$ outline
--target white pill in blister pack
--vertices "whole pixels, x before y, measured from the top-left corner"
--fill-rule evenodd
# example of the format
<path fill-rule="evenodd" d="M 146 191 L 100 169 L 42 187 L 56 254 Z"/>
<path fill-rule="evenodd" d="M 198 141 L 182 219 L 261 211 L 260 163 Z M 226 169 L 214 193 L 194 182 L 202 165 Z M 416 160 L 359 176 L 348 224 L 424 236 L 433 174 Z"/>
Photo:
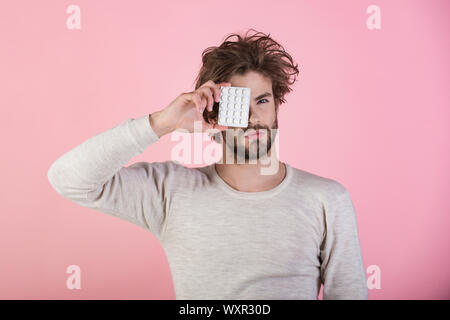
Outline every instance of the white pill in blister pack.
<path fill-rule="evenodd" d="M 249 111 L 251 91 L 250 88 L 238 87 L 231 87 L 221 86 L 221 94 L 219 102 L 219 107 L 218 124 L 221 125 L 233 127 L 248 127 Z"/>

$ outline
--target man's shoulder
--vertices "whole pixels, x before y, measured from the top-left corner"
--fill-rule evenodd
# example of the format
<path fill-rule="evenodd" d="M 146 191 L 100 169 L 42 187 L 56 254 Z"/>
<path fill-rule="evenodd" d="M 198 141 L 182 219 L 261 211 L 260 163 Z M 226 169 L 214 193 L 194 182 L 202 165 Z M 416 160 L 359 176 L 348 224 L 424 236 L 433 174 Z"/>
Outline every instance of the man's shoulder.
<path fill-rule="evenodd" d="M 347 188 L 340 182 L 335 179 L 321 175 L 302 169 L 296 168 L 291 165 L 292 174 L 292 178 L 294 185 L 302 190 L 306 190 L 316 195 L 328 198 L 331 197 L 335 197 L 347 193 Z"/>

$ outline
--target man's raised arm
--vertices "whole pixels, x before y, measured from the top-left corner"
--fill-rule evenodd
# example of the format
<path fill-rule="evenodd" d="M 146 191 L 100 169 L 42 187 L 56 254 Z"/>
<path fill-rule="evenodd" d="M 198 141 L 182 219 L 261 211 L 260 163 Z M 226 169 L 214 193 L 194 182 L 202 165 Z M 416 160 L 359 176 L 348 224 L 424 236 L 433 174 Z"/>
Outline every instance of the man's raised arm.
<path fill-rule="evenodd" d="M 162 135 L 181 129 L 193 132 L 194 121 L 202 121 L 204 131 L 213 128 L 212 124 L 205 122 L 203 114 L 205 108 L 212 112 L 214 100 L 219 102 L 220 92 L 220 85 L 209 80 L 195 91 L 181 94 L 162 110 L 136 119 L 128 119 L 117 126 L 94 136 L 64 154 L 53 163 L 49 169 L 47 176 L 52 187 L 62 196 L 80 205 L 98 210 L 126 220 L 143 227 L 159 237 L 164 229 L 165 221 L 173 190 L 178 185 L 176 171 L 177 165 L 170 161 L 152 163 L 140 162 L 124 167 L 132 158 L 144 152 L 147 147 L 159 140 Z M 227 128 L 216 126 L 218 130 Z M 223 83 L 224 87 L 230 83 Z"/>
<path fill-rule="evenodd" d="M 62 196 L 80 205 L 100 210 L 141 226 L 158 235 L 164 221 L 164 211 L 162 205 L 162 192 L 167 186 L 165 182 L 168 163 L 152 163 L 140 162 L 127 167 L 123 167 L 131 158 L 143 153 L 147 147 L 159 140 L 159 136 L 151 128 L 149 114 L 136 119 L 128 119 L 117 126 L 94 136 L 59 157 L 51 166 L 48 171 L 48 179 L 53 188 Z"/>

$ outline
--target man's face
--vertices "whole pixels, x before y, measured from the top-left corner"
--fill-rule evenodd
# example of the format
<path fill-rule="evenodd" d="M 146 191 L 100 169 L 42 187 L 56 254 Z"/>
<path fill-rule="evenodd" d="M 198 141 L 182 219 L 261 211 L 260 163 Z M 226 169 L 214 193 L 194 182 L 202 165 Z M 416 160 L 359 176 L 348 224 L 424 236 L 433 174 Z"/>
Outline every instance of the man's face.
<path fill-rule="evenodd" d="M 250 71 L 243 75 L 235 75 L 228 80 L 232 86 L 241 87 L 247 87 L 251 89 L 250 111 L 248 124 L 248 128 L 237 128 L 229 127 L 228 130 L 234 130 L 230 136 L 234 141 L 227 140 L 226 131 L 222 131 L 222 136 L 226 144 L 228 152 L 233 150 L 235 159 L 238 155 L 238 150 L 244 150 L 245 160 L 254 159 L 259 159 L 267 154 L 271 148 L 272 142 L 275 137 L 278 126 L 277 115 L 272 89 L 272 80 L 254 71 Z"/>

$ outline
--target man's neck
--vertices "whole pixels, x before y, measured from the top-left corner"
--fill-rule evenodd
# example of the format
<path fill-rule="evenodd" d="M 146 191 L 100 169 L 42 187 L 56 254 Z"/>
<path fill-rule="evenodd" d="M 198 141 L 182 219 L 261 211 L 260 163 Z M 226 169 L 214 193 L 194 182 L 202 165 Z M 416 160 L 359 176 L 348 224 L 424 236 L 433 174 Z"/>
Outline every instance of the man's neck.
<path fill-rule="evenodd" d="M 286 168 L 285 164 L 276 159 L 271 160 L 278 162 L 277 171 L 273 174 L 262 174 L 263 168 L 267 166 L 263 164 L 259 161 L 255 164 L 239 164 L 237 163 L 227 164 L 225 160 L 215 164 L 215 169 L 221 178 L 229 185 L 236 190 L 244 192 L 260 192 L 269 190 L 274 188 L 282 182 L 286 175 Z"/>

